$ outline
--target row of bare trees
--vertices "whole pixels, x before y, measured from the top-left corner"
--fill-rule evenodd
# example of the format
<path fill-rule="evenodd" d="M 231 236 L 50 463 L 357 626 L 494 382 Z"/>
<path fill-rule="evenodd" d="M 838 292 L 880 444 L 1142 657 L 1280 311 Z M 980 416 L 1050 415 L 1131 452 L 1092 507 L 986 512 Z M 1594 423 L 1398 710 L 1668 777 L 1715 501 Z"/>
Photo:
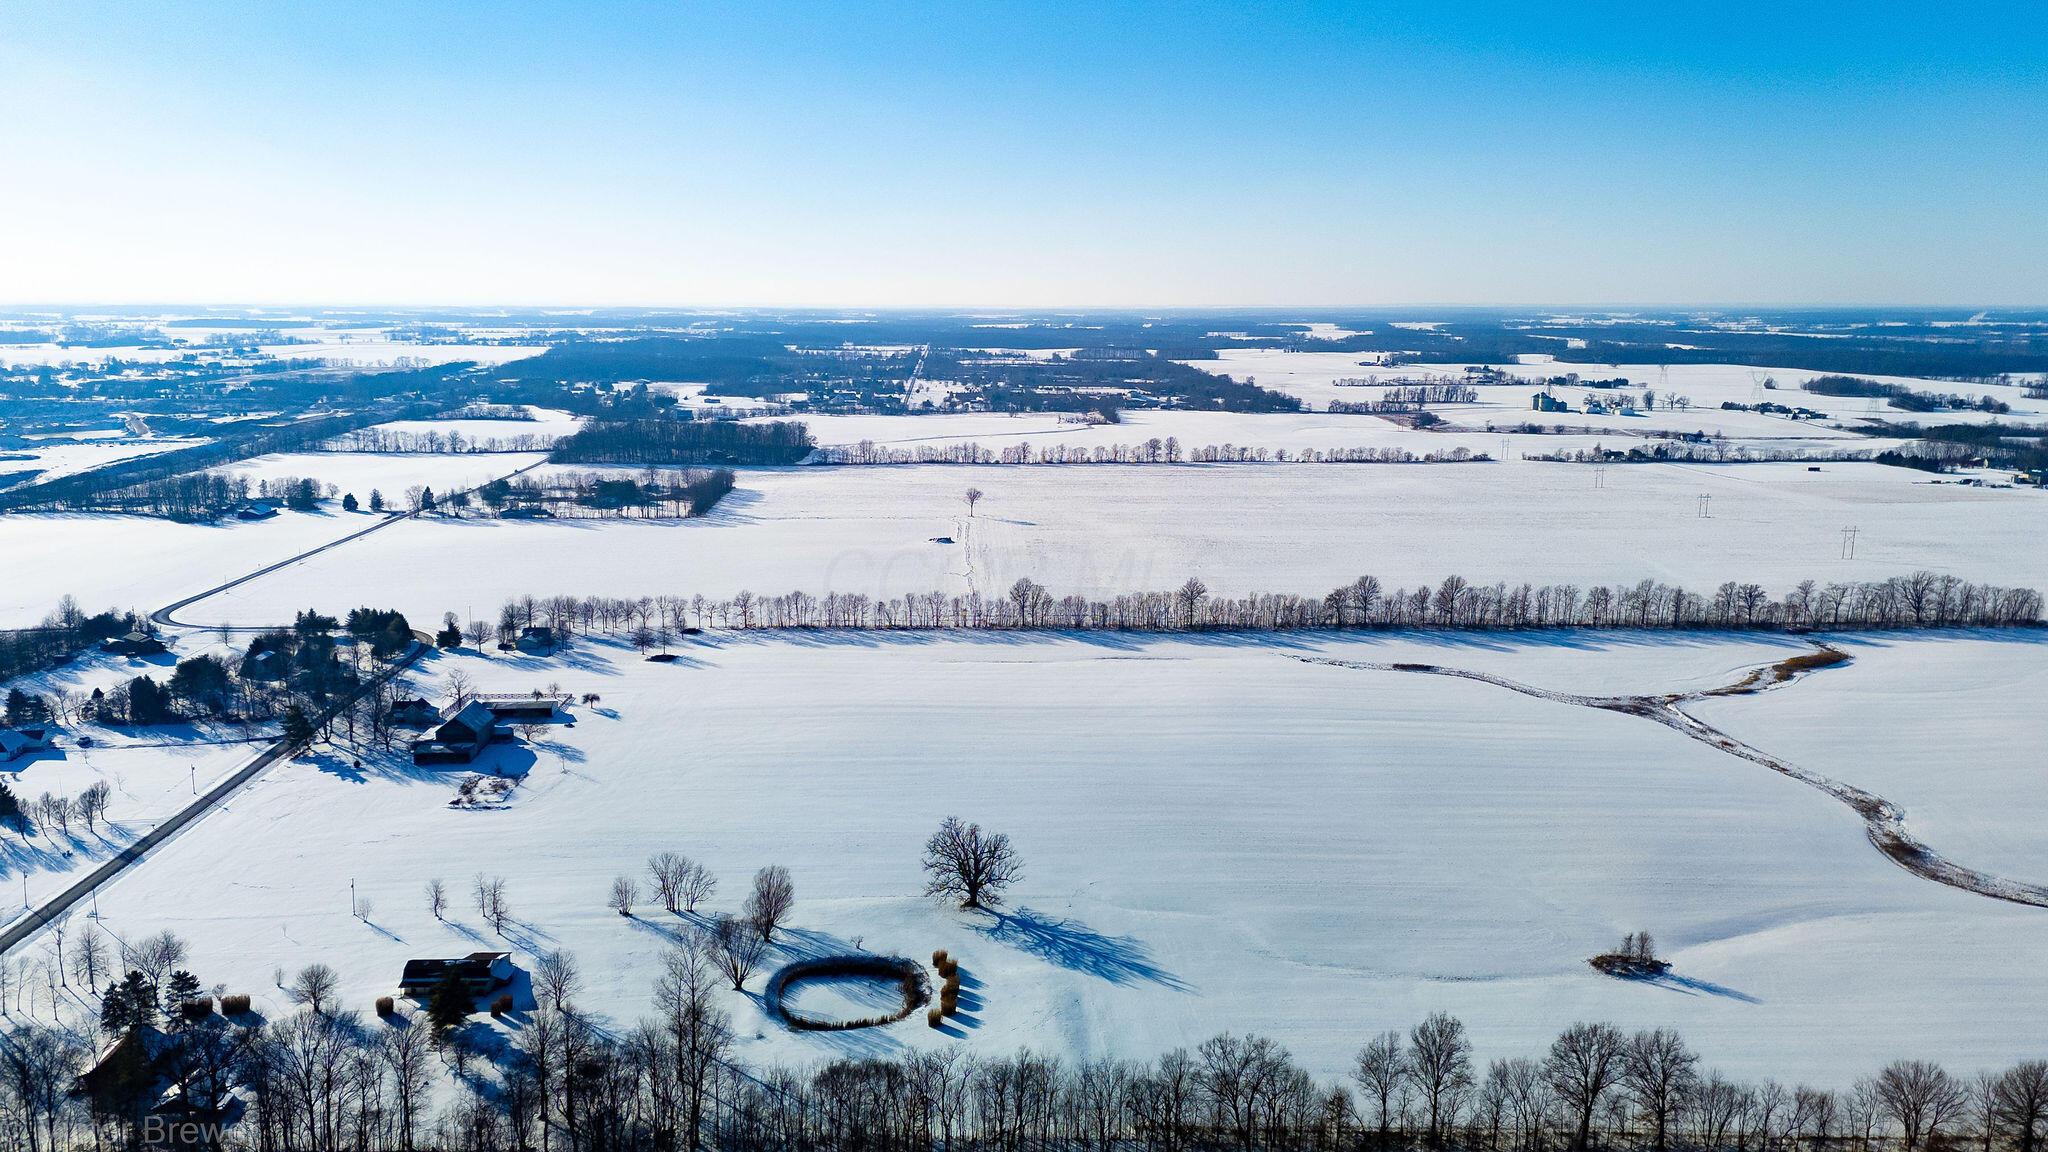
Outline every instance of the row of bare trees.
<path fill-rule="evenodd" d="M 1342 1082 L 1318 1078 L 1270 1037 L 1224 1034 L 1149 1060 L 977 1054 L 951 1044 L 891 1057 L 847 1057 L 807 1069 L 749 1067 L 737 1059 L 716 941 L 690 931 L 665 956 L 648 1017 L 633 1025 L 582 1011 L 583 973 L 572 954 L 549 951 L 534 962 L 531 1004 L 506 1035 L 473 1021 L 432 1028 L 421 1011 L 368 1020 L 339 1001 L 333 970 L 310 964 L 285 990 L 298 1013 L 182 1026 L 166 1076 L 192 1100 L 241 1101 L 221 1143 L 258 1152 L 446 1149 L 470 1152 L 676 1152 L 683 1149 L 908 1152 L 918 1150 L 1198 1152 L 1204 1150 L 1456 1149 L 1475 1152 L 1611 1149 L 1699 1152 L 2039 1152 L 2048 1133 L 2048 1061 L 2031 1060 L 1962 1077 L 1926 1060 L 1897 1059 L 1840 1088 L 1735 1080 L 1706 1067 L 1679 1033 L 1664 1027 L 1628 1033 L 1604 1023 L 1574 1023 L 1537 1052 L 1482 1061 L 1462 1021 L 1443 1012 L 1367 1039 Z M 148 1094 L 73 1093 L 96 1048 L 88 1032 L 15 1016 L 0 1043 L 0 1140 L 36 1151 L 126 1144 L 142 1134 Z M 157 963 L 123 950 L 131 975 L 118 989 L 175 979 L 180 954 Z"/>
<path fill-rule="evenodd" d="M 1860 630 L 1864 629 L 2031 626 L 2042 621 L 2043 595 L 2034 589 L 1974 583 L 1946 574 L 1923 571 L 1878 581 L 1824 583 L 1808 579 L 1781 593 L 1758 583 L 1727 581 L 1711 589 L 1693 590 L 1652 580 L 1613 585 L 1473 583 L 1458 575 L 1411 588 L 1391 587 L 1368 575 L 1318 596 L 1277 593 L 1217 597 L 1197 578 L 1169 591 L 1134 592 L 1105 599 L 1055 594 L 1029 578 L 1019 579 L 1002 598 L 934 591 L 883 599 L 852 593 L 759 595 L 745 591 L 728 598 L 665 596 L 634 599 L 560 596 L 509 601 L 500 617 L 501 633 L 543 619 L 561 633 L 620 633 L 648 648 L 689 628 L 768 629 L 959 629 L 1254 632 L 1333 629 L 1448 629 L 1482 631 L 1575 628 Z"/>
<path fill-rule="evenodd" d="M 975 442 L 900 447 L 868 441 L 818 448 L 811 461 L 820 464 L 874 465 L 940 464 L 1013 465 L 1237 463 L 1436 463 L 1482 461 L 1488 458 L 1461 446 L 1419 454 L 1396 446 L 1372 446 L 1294 449 L 1229 443 L 1184 447 L 1176 437 L 1153 438 L 1141 442 L 1087 445 L 1018 443 L 992 449 Z"/>

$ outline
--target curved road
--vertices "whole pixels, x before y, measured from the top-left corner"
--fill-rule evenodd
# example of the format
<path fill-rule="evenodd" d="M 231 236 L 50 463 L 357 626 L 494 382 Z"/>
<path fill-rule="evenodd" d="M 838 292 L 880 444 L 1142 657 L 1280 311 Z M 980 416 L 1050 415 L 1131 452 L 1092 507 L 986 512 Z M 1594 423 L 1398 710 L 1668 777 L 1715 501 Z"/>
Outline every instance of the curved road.
<path fill-rule="evenodd" d="M 1865 790 L 1791 764 L 1732 737 L 1684 711 L 1679 705 L 1713 696 L 1748 695 L 1777 688 L 1812 674 L 1812 670 L 1795 670 L 1773 681 L 1759 683 L 1754 674 L 1737 684 L 1709 691 L 1666 695 L 1588 696 L 1550 691 L 1491 674 L 1430 664 L 1357 662 L 1321 657 L 1295 656 L 1302 662 L 1352 669 L 1455 677 L 1482 682 L 1548 701 L 1627 714 L 1660 723 L 1717 750 L 1756 763 L 1816 789 L 1847 805 L 1863 819 L 1868 840 L 1884 855 L 1908 871 L 1927 880 L 2012 903 L 2048 908 L 2048 885 L 2010 879 L 1972 869 L 1948 859 L 1907 831 L 1902 808 Z"/>

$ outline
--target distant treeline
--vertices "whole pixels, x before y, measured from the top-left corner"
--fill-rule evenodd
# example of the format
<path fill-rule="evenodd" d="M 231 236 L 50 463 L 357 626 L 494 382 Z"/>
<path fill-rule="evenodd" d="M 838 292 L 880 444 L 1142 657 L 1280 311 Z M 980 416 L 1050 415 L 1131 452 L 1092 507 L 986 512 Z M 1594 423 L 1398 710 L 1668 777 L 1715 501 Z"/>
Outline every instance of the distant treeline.
<path fill-rule="evenodd" d="M 1649 580 L 1611 586 L 1474 584 L 1458 576 L 1404 590 L 1367 575 L 1320 596 L 1262 593 L 1241 597 L 1214 596 L 1195 578 L 1170 591 L 1135 592 L 1106 599 L 1057 595 L 1026 577 L 1000 597 L 934 591 L 884 599 L 853 593 L 758 595 L 746 591 L 725 599 L 673 596 L 630 601 L 566 596 L 521 600 L 530 619 L 537 605 L 564 632 L 601 620 L 630 620 L 638 603 L 643 619 L 665 619 L 678 629 L 693 615 L 694 625 L 738 629 L 949 629 L 1184 632 L 1273 632 L 1302 630 L 1429 629 L 1504 631 L 1576 628 L 1828 630 L 2029 626 L 2041 623 L 2043 597 L 2035 589 L 1998 587 L 1925 571 L 1880 581 L 1823 583 L 1808 579 L 1779 595 L 1754 582 L 1725 582 L 1710 591 L 1694 591 Z"/>
<path fill-rule="evenodd" d="M 552 450 L 560 440 L 558 436 L 538 433 L 521 433 L 505 436 L 480 437 L 466 436 L 457 429 L 414 431 L 401 431 L 377 426 L 352 431 L 322 447 L 326 451 L 414 454 L 526 452 L 543 452 Z"/>
<path fill-rule="evenodd" d="M 297 511 L 311 511 L 330 494 L 330 487 L 313 478 L 281 476 L 253 481 L 246 475 L 207 471 L 158 478 L 115 491 L 91 493 L 68 505 L 69 510 L 156 516 L 187 522 L 216 520 L 257 500 L 273 501 Z"/>
<path fill-rule="evenodd" d="M 1175 436 L 1132 444 L 1034 446 L 1025 441 L 992 450 L 974 442 L 899 448 L 869 442 L 820 448 L 813 461 L 823 464 L 872 465 L 928 464 L 1153 464 L 1273 462 L 1288 463 L 1437 463 L 1485 461 L 1491 458 L 1460 447 L 1418 455 L 1400 447 L 1364 447 L 1296 450 L 1229 444 L 1184 448 Z"/>
<path fill-rule="evenodd" d="M 637 478 L 590 473 L 561 473 L 550 476 L 545 483 L 525 478 L 495 481 L 477 490 L 484 504 L 508 518 L 544 514 L 551 517 L 580 514 L 622 516 L 628 515 L 681 517 L 703 515 L 734 489 L 735 475 L 728 468 L 655 471 Z"/>
<path fill-rule="evenodd" d="M 808 455 L 814 446 L 807 429 L 801 422 L 740 423 L 731 421 L 700 421 L 666 418 L 622 420 L 592 419 L 574 434 L 559 441 L 551 459 L 561 463 L 628 465 L 776 465 L 796 463 Z"/>
<path fill-rule="evenodd" d="M 1461 382 L 1436 382 L 1389 386 L 1375 399 L 1361 402 L 1331 401 L 1328 410 L 1333 413 L 1380 413 L 1420 410 L 1425 404 L 1463 404 L 1476 403 L 1478 399 L 1477 389 Z M 1337 386 L 1366 386 L 1372 384 L 1371 380 L 1353 381 L 1336 381 Z"/>
<path fill-rule="evenodd" d="M 1903 385 L 1891 384 L 1842 375 L 1828 375 L 1811 378 L 1802 387 L 1804 391 L 1833 396 L 1879 398 L 1887 400 L 1890 406 L 1908 411 L 1925 412 L 1948 410 L 1973 410 L 2002 414 L 2010 411 L 2010 405 L 1989 396 L 1975 397 L 1919 391 Z"/>
<path fill-rule="evenodd" d="M 265 454 L 303 451 L 375 423 L 424 417 L 447 409 L 445 393 L 469 366 L 464 364 L 412 372 L 390 372 L 364 376 L 379 382 L 374 389 L 378 395 L 402 397 L 394 402 L 374 403 L 346 414 L 312 417 L 279 424 L 261 423 L 236 425 L 209 442 L 141 458 L 113 463 L 86 473 L 49 480 L 0 493 L 0 512 L 28 510 L 89 511 L 102 506 L 110 494 Z M 402 399 L 423 393 L 436 394 L 420 400 Z M 356 377 L 348 387 L 369 388 Z"/>

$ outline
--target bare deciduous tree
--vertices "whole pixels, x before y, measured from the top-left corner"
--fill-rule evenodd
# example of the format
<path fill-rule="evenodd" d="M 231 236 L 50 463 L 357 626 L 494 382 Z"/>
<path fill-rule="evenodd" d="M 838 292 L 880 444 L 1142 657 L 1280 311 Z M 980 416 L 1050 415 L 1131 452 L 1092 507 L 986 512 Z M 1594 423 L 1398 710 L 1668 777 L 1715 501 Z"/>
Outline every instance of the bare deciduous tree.
<path fill-rule="evenodd" d="M 715 963 L 731 984 L 734 992 L 743 991 L 744 983 L 757 968 L 767 949 L 767 943 L 763 936 L 751 926 L 728 914 L 722 914 L 714 918 L 710 928 L 710 939 Z"/>
<path fill-rule="evenodd" d="M 1943 1127 L 1961 1113 L 1967 1102 L 1967 1094 L 1961 1082 L 1937 1065 L 1921 1060 L 1893 1061 L 1878 1072 L 1874 1082 L 1877 1104 L 1882 1113 L 1899 1126 L 1906 1152 L 1919 1147 L 1923 1139 L 1932 1140 Z"/>
<path fill-rule="evenodd" d="M 745 904 L 745 917 L 764 941 L 771 941 L 775 931 L 786 918 L 794 900 L 794 887 L 788 870 L 780 865 L 770 865 L 759 870 L 754 877 L 752 890 Z"/>
<path fill-rule="evenodd" d="M 686 856 L 670 851 L 664 851 L 649 857 L 648 868 L 653 881 L 656 896 L 670 913 L 678 912 L 683 896 L 683 883 L 692 864 Z"/>
<path fill-rule="evenodd" d="M 152 986 L 161 987 L 168 974 L 183 965 L 188 955 L 187 945 L 178 937 L 167 930 L 145 938 L 124 951 L 124 962 L 130 968 L 142 973 Z"/>
<path fill-rule="evenodd" d="M 339 984 L 339 977 L 333 968 L 323 963 L 315 963 L 306 966 L 299 971 L 286 991 L 289 998 L 295 1003 L 303 1005 L 316 1014 L 324 1014 L 331 1005 Z"/>
<path fill-rule="evenodd" d="M 966 824 L 954 817 L 947 817 L 927 843 L 922 867 L 929 877 L 924 894 L 958 899 L 961 908 L 983 908 L 1000 904 L 1005 890 L 1022 876 L 1021 864 L 1005 833 L 984 833 L 977 824 Z"/>
<path fill-rule="evenodd" d="M 2048 1127 L 2048 1061 L 2029 1059 L 2000 1074 L 1993 1084 L 1993 1115 L 2005 1131 L 2017 1152 L 2037 1152 L 2042 1142 L 2043 1129 Z"/>
<path fill-rule="evenodd" d="M 1353 1076 L 1360 1086 L 1362 1096 L 1373 1106 L 1378 1131 L 1383 1139 L 1391 1128 L 1396 1101 L 1410 1071 L 1400 1033 L 1389 1030 L 1376 1036 L 1361 1049 L 1356 1059 Z"/>
<path fill-rule="evenodd" d="M 446 886 L 439 877 L 430 879 L 426 884 L 425 892 L 430 912 L 436 920 L 442 920 L 447 909 L 448 901 Z"/>
<path fill-rule="evenodd" d="M 1613 1025 L 1580 1023 L 1568 1027 L 1553 1043 L 1545 1062 L 1545 1073 L 1552 1091 L 1569 1111 L 1574 1125 L 1571 1148 L 1586 1149 L 1595 1116 L 1608 1093 L 1622 1078 L 1627 1041 Z"/>
<path fill-rule="evenodd" d="M 1428 1119 L 1427 1136 L 1432 1145 L 1439 1143 L 1446 1129 L 1453 1124 L 1463 1095 L 1472 1085 L 1470 1045 L 1462 1021 L 1443 1012 L 1433 1012 L 1411 1030 L 1409 1064 L 1412 1076 L 1424 1099 Z"/>
<path fill-rule="evenodd" d="M 686 912 L 694 912 L 698 904 L 710 898 L 716 890 L 717 878 L 703 863 L 690 862 L 681 881 L 681 894 Z"/>
<path fill-rule="evenodd" d="M 472 891 L 479 913 L 494 929 L 502 934 L 504 922 L 510 917 L 510 909 L 506 894 L 506 883 L 503 877 L 487 877 L 479 872 L 474 878 Z"/>
<path fill-rule="evenodd" d="M 638 884 L 631 877 L 620 875 L 613 881 L 608 898 L 608 906 L 623 917 L 631 917 L 633 907 L 639 896 Z"/>
<path fill-rule="evenodd" d="M 1624 1085 L 1640 1112 L 1651 1121 L 1655 1150 L 1665 1152 L 1669 1147 L 1669 1129 L 1674 1116 L 1693 1094 L 1697 1080 L 1697 1057 L 1674 1030 L 1660 1029 L 1640 1031 L 1630 1038 L 1624 1061 Z M 1649 935 L 1646 931 L 1637 937 L 1645 956 L 1654 956 Z"/>
<path fill-rule="evenodd" d="M 536 991 L 541 1000 L 558 1012 L 568 1013 L 573 998 L 580 985 L 580 972 L 572 953 L 556 949 L 538 956 L 534 977 Z"/>
<path fill-rule="evenodd" d="M 87 983 L 90 990 L 97 991 L 97 978 L 107 971 L 107 953 L 98 931 L 94 928 L 88 927 L 75 944 L 72 956 L 72 968 L 74 977 Z"/>

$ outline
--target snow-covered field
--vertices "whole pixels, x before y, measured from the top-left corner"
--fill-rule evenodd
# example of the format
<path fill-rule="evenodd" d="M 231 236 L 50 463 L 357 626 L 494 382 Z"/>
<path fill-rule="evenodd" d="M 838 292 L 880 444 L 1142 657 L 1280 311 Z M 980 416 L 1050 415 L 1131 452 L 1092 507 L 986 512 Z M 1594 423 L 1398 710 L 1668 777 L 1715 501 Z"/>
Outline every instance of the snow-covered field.
<path fill-rule="evenodd" d="M 126 438 L 117 433 L 110 437 L 50 439 L 28 448 L 0 448 L 0 488 L 31 481 L 44 481 L 91 471 L 122 461 L 156 454 L 195 444 L 197 440 L 171 437 L 157 438 Z"/>
<path fill-rule="evenodd" d="M 441 493 L 470 489 L 546 460 L 545 453 L 517 453 L 461 454 L 318 452 L 267 455 L 227 465 L 215 471 L 248 477 L 252 483 L 289 477 L 310 478 L 356 496 L 366 510 L 371 490 L 378 489 L 393 506 L 401 506 L 405 489 L 418 483 Z M 369 526 L 366 518 L 360 526 Z"/>
<path fill-rule="evenodd" d="M 1892 421 L 1959 422 L 1991 419 L 1988 414 L 1961 412 L 1914 414 L 1862 398 L 1826 396 L 1800 390 L 1805 381 L 1830 373 L 1801 369 L 1733 364 L 1638 364 L 1604 365 L 1545 361 L 1494 367 L 1529 381 L 1574 374 L 1586 379 L 1627 378 L 1638 395 L 1646 387 L 1661 396 L 1688 395 L 1694 407 L 1688 412 L 1656 411 L 1643 417 L 1585 416 L 1582 410 L 1586 395 L 1602 396 L 1601 391 L 1566 388 L 1561 394 L 1580 410 L 1562 417 L 1529 412 L 1527 391 L 1496 386 L 1481 388 L 1483 405 L 1444 407 L 1445 417 L 1466 425 L 1477 419 L 1555 421 L 1622 428 L 1725 429 L 1729 435 L 1828 435 L 1827 429 L 1756 414 L 1719 411 L 1724 400 L 1750 405 L 1765 400 L 1790 406 L 1803 405 L 1829 414 L 1834 422 L 1855 425 L 1874 418 Z M 1467 364 L 1377 365 L 1368 354 L 1225 348 L 1215 360 L 1186 361 L 1190 366 L 1293 395 L 1322 411 L 1333 400 L 1356 402 L 1376 395 L 1377 388 L 1338 386 L 1335 380 L 1377 380 L 1431 376 L 1462 377 Z M 2028 399 L 2020 387 L 1857 373 L 1860 378 L 1945 394 L 1997 397 L 2013 407 L 2007 422 L 2048 421 L 2048 400 Z M 1766 378 L 1776 382 L 1775 390 L 1762 387 Z"/>
<path fill-rule="evenodd" d="M 191 939 L 196 972 L 282 1012 L 272 972 L 322 960 L 338 968 L 351 1007 L 392 991 L 404 959 L 507 944 L 529 968 L 536 949 L 568 948 L 586 973 L 585 1006 L 623 1024 L 650 1012 L 660 955 L 684 925 L 655 905 L 626 920 L 604 907 L 610 880 L 664 849 L 701 858 L 722 880 L 710 910 L 737 908 L 752 870 L 776 862 L 792 871 L 799 899 L 779 959 L 852 946 L 918 957 L 948 947 L 977 984 L 959 1039 L 930 1032 L 918 1021 L 843 1035 L 790 1034 L 762 1017 L 756 996 L 724 993 L 746 1059 L 794 1061 L 938 1045 L 1148 1056 L 1226 1029 L 1273 1034 L 1324 1077 L 1341 1077 L 1364 1038 L 1442 1008 L 1466 1019 L 1481 1057 L 1534 1052 L 1574 1019 L 1680 1027 L 1713 1066 L 1839 1086 L 1881 1058 L 1913 1054 L 1967 1069 L 2038 1054 L 2048 992 L 2028 961 L 2048 945 L 2048 915 L 1918 880 L 1871 849 L 1854 814 L 1818 792 L 1641 719 L 1527 698 L 1485 684 L 1306 664 L 1297 655 L 1455 663 L 1570 691 L 1704 687 L 1787 653 L 1785 640 L 1576 636 L 1531 640 L 1319 639 L 1286 644 L 987 636 L 738 641 L 689 647 L 673 666 L 593 643 L 555 660 L 437 656 L 427 675 L 460 668 L 486 690 L 559 685 L 603 698 L 531 746 L 495 748 L 479 766 L 522 778 L 506 809 L 450 809 L 461 771 L 321 756 L 276 768 L 101 893 L 102 924 L 122 939 L 169 927 Z M 1952 685 L 1914 670 L 1927 646 L 1904 642 L 1858 650 L 1858 663 L 1725 708 L 1813 707 L 1868 727 L 1875 755 L 1935 765 L 1912 713 L 1940 708 Z M 919 847 L 938 819 L 954 813 L 1011 834 L 1027 870 L 1005 918 L 968 916 L 920 898 Z M 1661 985 L 1599 977 L 1584 960 L 1637 928 L 1654 931 L 1676 971 Z M 462 899 L 474 873 L 504 875 L 513 916 L 502 942 Z M 2011 707 L 1971 717 L 1986 738 L 2039 745 L 2039 718 Z M 1829 676 L 1884 685 L 1886 707 L 1835 709 Z M 429 915 L 421 888 L 441 876 L 458 897 L 446 924 Z M 1861 763 L 1858 784 L 1901 770 Z M 373 907 L 352 917 L 350 886 Z M 2025 659 L 1985 653 L 1993 669 Z"/>
<path fill-rule="evenodd" d="M 557 437 L 572 434 L 582 421 L 579 417 L 564 411 L 525 405 L 531 420 L 464 419 L 460 418 L 396 421 L 373 426 L 373 430 L 413 435 L 458 433 L 469 441 L 506 441 L 520 436 Z"/>
<path fill-rule="evenodd" d="M 404 523 L 191 606 L 191 622 L 288 620 L 304 606 L 392 605 L 423 621 L 447 611 L 489 613 L 506 597 L 568 593 L 628 596 L 842 591 L 891 596 L 936 589 L 999 596 L 1026 575 L 1058 593 L 1102 595 L 1173 587 L 1196 575 L 1218 594 L 1280 591 L 1318 594 L 1367 572 L 1402 586 L 1458 574 L 1475 581 L 1607 583 L 1653 578 L 1703 591 L 1725 580 L 1755 580 L 1778 592 L 1802 580 L 1874 579 L 1927 568 L 1981 581 L 2037 584 L 2048 567 L 2048 500 L 2041 492 L 1930 484 L 1922 473 L 1876 465 L 1637 465 L 1606 468 L 1600 489 L 1588 466 L 1523 462 L 1455 465 L 909 466 L 744 470 L 737 490 L 707 517 L 686 522 L 423 520 Z M 1855 559 L 1842 560 L 1842 528 L 1858 527 Z M 986 493 L 971 519 L 961 495 L 971 485 Z M 1710 495 L 1708 518 L 1698 516 L 1700 495 Z"/>
<path fill-rule="evenodd" d="M 1801 684 L 1793 691 L 1705 702 L 1693 709 L 1700 718 L 1801 765 L 1869 788 L 1902 805 L 1916 834 L 1977 868 L 2048 881 L 2048 715 L 2036 703 L 2048 699 L 2048 637 L 2027 633 L 2019 637 L 1916 639 L 1859 637 L 1837 642 L 1855 660 Z"/>
<path fill-rule="evenodd" d="M 89 613 L 109 608 L 149 612 L 171 601 L 241 575 L 367 526 L 367 518 L 334 513 L 284 513 L 259 523 L 228 520 L 216 525 L 182 524 L 163 519 L 137 516 L 12 514 L 0 517 L 0 627 L 24 627 L 41 621 L 67 592 Z"/>
<path fill-rule="evenodd" d="M 1729 431 L 1737 447 L 1808 453 L 1879 450 L 1896 443 L 1750 413 L 1676 413 L 1648 422 L 1631 418 L 1548 415 L 1515 410 L 1513 405 L 1485 403 L 1435 407 L 1445 420 L 1470 430 L 1416 430 L 1370 414 L 1290 413 L 1261 414 L 1129 409 L 1116 424 L 1063 423 L 1051 414 L 970 413 L 914 416 L 806 415 L 801 418 L 821 446 L 843 447 L 866 442 L 899 452 L 972 443 L 995 452 L 1021 444 L 1039 450 L 1059 445 L 1070 449 L 1142 444 L 1151 439 L 1177 438 L 1184 451 L 1207 446 L 1234 446 L 1286 451 L 1397 448 L 1421 456 L 1461 449 L 1506 460 L 1607 448 L 1619 450 L 1644 446 L 1641 438 L 1660 428 L 1673 431 Z M 1486 431 L 1486 427 L 1516 428 L 1531 419 L 1547 429 L 1559 423 L 1593 432 L 1537 433 Z M 1376 396 L 1384 389 L 1361 390 Z"/>

